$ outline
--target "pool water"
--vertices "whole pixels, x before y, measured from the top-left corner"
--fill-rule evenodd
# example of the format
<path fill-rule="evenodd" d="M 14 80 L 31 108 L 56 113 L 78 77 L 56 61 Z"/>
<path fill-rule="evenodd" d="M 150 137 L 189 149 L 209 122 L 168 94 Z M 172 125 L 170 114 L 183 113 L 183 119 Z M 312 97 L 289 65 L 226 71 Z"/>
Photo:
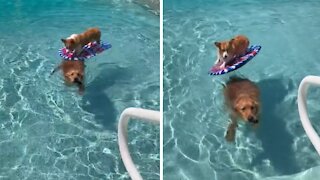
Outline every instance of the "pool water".
<path fill-rule="evenodd" d="M 140 107 L 159 111 L 159 17 L 148 10 L 142 5 L 123 0 L 103 1 L 72 0 L 68 1 L 59 0 L 43 1 L 10 1 L 0 0 L 0 111 L 0 179 L 38 179 L 130 179 L 121 160 L 117 142 L 117 122 L 121 112 L 128 107 Z M 86 61 L 86 89 L 84 95 L 80 96 L 75 87 L 65 87 L 61 73 L 57 73 L 50 77 L 50 72 L 60 63 L 61 59 L 56 51 L 63 46 L 60 39 L 75 33 L 80 33 L 89 27 L 99 27 L 102 32 L 102 40 L 112 44 L 112 48 Z M 159 179 L 159 127 L 147 123 L 133 122 L 129 124 L 129 146 L 134 160 L 145 179 Z"/>
<path fill-rule="evenodd" d="M 219 1 L 201 0 L 189 1 L 175 0 L 171 1 L 165 0 L 164 5 L 164 151 L 164 179 L 190 179 L 240 180 L 259 179 L 276 176 L 289 175 L 320 165 L 320 159 L 305 133 L 300 122 L 297 106 L 297 92 L 300 81 L 307 75 L 320 75 L 319 51 L 320 41 L 319 29 L 320 25 L 320 1 L 310 0 L 302 2 L 297 0 L 289 1 L 265 0 Z M 260 127 L 256 130 L 241 122 L 237 131 L 235 143 L 227 143 L 224 136 L 229 121 L 223 100 L 223 85 L 232 74 L 248 78 L 259 86 L 261 92 L 262 110 Z M 237 34 L 246 34 L 250 39 L 250 43 L 263 46 L 260 53 L 247 64 L 237 71 L 221 76 L 210 76 L 206 73 L 214 63 L 216 56 L 216 51 L 213 42 L 230 38 Z M 319 101 L 320 91 L 316 88 L 311 88 L 308 98 L 309 116 L 318 132 L 320 132 L 319 120 Z"/>

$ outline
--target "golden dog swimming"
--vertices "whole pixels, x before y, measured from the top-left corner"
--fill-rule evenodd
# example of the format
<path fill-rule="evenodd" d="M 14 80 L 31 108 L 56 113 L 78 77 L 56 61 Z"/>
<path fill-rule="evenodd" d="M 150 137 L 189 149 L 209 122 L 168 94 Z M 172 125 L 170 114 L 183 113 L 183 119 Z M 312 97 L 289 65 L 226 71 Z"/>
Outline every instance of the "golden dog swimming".
<path fill-rule="evenodd" d="M 224 91 L 224 95 L 226 104 L 230 111 L 231 115 L 231 123 L 229 124 L 227 132 L 225 138 L 229 141 L 234 141 L 236 132 L 237 124 L 237 120 L 240 119 L 245 120 L 243 121 L 251 123 L 255 126 L 257 126 L 259 122 L 260 106 L 260 92 L 258 86 L 250 80 L 236 77 L 232 77 L 226 84 Z"/>
<path fill-rule="evenodd" d="M 62 60 L 61 64 L 54 69 L 51 74 L 51 75 L 57 71 L 57 70 L 61 69 L 64 77 L 65 83 L 67 85 L 74 85 L 78 86 L 79 93 L 81 94 L 83 93 L 85 88 L 84 83 L 84 74 L 85 68 L 84 61 L 76 60 L 78 61 L 68 60 Z"/>

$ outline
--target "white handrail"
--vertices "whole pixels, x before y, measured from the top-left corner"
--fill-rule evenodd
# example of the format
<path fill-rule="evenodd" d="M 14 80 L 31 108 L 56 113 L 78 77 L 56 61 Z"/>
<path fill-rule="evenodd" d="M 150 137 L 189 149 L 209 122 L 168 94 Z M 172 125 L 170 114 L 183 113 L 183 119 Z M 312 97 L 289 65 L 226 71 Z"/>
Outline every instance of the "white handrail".
<path fill-rule="evenodd" d="M 307 104 L 306 102 L 307 92 L 310 85 L 315 85 L 320 86 L 320 77 L 316 76 L 306 76 L 301 82 L 299 86 L 298 95 L 298 108 L 301 122 L 307 135 L 320 156 L 320 139 L 318 135 L 312 126 L 312 125 L 308 117 L 307 110 Z"/>
<path fill-rule="evenodd" d="M 127 138 L 127 128 L 130 117 L 131 118 L 142 120 L 159 124 L 160 122 L 160 112 L 158 111 L 149 110 L 138 108 L 127 108 L 121 114 L 118 126 L 118 141 L 121 157 L 126 169 L 133 180 L 141 180 L 143 179 L 133 162 L 129 152 Z"/>

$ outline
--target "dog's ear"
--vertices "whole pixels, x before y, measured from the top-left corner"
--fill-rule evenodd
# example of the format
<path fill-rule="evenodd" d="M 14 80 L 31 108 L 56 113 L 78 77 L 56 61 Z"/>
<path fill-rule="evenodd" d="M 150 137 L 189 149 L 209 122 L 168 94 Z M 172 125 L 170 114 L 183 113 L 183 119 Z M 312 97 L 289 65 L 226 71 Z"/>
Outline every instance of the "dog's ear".
<path fill-rule="evenodd" d="M 244 98 L 242 97 L 238 97 L 234 102 L 232 105 L 232 107 L 236 112 L 240 112 L 242 108 L 243 110 L 244 107 L 244 100 L 243 102 Z"/>
<path fill-rule="evenodd" d="M 220 42 L 214 42 L 214 45 L 219 48 L 221 44 Z"/>
<path fill-rule="evenodd" d="M 236 40 L 234 38 L 229 41 L 229 46 L 232 46 L 230 47 L 235 48 L 234 40 Z"/>
<path fill-rule="evenodd" d="M 229 41 L 229 45 L 232 45 L 233 47 L 233 43 L 235 39 L 233 38 Z"/>
<path fill-rule="evenodd" d="M 239 102 L 239 100 L 236 100 L 232 105 L 232 109 L 236 112 L 241 108 Z"/>
<path fill-rule="evenodd" d="M 255 99 L 253 102 L 253 103 L 259 113 L 260 110 L 260 102 L 259 104 L 258 100 Z"/>
<path fill-rule="evenodd" d="M 74 44 L 75 43 L 74 39 L 71 39 L 69 40 L 70 44 Z"/>
<path fill-rule="evenodd" d="M 63 43 L 67 42 L 65 41 L 67 40 L 62 38 L 61 40 Z"/>

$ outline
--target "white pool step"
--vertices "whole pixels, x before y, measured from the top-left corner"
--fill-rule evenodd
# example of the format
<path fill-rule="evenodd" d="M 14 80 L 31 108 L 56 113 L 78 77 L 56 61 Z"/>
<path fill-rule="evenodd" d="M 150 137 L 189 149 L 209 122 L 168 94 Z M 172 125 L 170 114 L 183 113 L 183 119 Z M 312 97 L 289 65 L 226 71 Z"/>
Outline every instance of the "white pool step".
<path fill-rule="evenodd" d="M 141 180 L 143 179 L 139 172 L 135 166 L 129 152 L 127 134 L 127 128 L 130 118 L 135 118 L 133 119 L 141 120 L 158 124 L 160 124 L 160 112 L 156 111 L 138 108 L 127 108 L 122 112 L 118 125 L 118 141 L 121 157 L 126 169 L 128 172 L 132 180 Z"/>
<path fill-rule="evenodd" d="M 306 97 L 307 97 L 308 88 L 311 86 L 320 86 L 320 77 L 316 76 L 306 76 L 301 82 L 299 86 L 298 93 L 298 108 L 301 122 L 304 129 L 311 142 L 317 151 L 320 156 L 320 139 L 317 133 L 314 129 L 309 119 L 307 111 L 307 101 Z M 320 96 L 319 99 L 320 101 Z"/>
<path fill-rule="evenodd" d="M 301 82 L 299 86 L 298 93 L 298 109 L 301 122 L 304 129 L 311 142 L 315 148 L 319 155 L 320 155 L 320 140 L 319 136 L 314 129 L 309 119 L 307 111 L 307 96 L 308 90 L 310 86 L 320 86 L 320 77 L 316 76 L 306 76 Z M 261 179 L 263 180 L 319 180 L 320 174 L 320 166 L 316 166 L 301 172 L 292 175 L 276 176 L 264 178 Z M 320 96 L 319 99 L 320 101 Z"/>

